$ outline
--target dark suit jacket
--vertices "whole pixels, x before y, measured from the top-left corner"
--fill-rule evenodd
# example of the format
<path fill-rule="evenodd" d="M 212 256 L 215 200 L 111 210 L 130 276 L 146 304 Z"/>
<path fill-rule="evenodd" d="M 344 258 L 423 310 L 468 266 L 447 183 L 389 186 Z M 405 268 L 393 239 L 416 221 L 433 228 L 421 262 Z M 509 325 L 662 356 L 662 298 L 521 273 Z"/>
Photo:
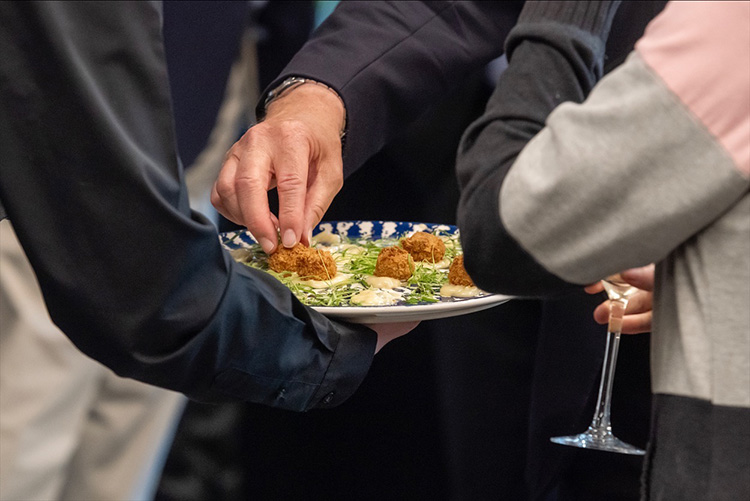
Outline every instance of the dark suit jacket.
<path fill-rule="evenodd" d="M 376 337 L 368 328 L 333 322 L 303 306 L 277 280 L 236 263 L 220 247 L 215 227 L 199 214 L 190 211 L 174 141 L 174 129 L 162 38 L 161 4 L 157 2 L 1 2 L 0 13 L 0 198 L 36 273 L 52 319 L 80 349 L 122 375 L 179 391 L 201 401 L 243 400 L 296 410 L 333 406 L 345 400 L 360 383 L 370 365 Z"/>

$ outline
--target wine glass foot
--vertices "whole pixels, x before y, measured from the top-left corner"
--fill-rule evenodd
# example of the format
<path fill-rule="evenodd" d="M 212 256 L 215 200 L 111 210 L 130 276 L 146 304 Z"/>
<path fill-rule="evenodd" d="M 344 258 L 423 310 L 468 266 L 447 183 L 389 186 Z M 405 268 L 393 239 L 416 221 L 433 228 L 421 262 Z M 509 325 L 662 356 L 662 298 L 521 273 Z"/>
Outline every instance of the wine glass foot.
<path fill-rule="evenodd" d="M 598 432 L 590 428 L 586 432 L 575 435 L 555 437 L 550 438 L 551 442 L 559 444 L 581 448 L 613 452 L 634 455 L 645 455 L 644 450 L 624 442 L 616 437 L 610 431 Z"/>

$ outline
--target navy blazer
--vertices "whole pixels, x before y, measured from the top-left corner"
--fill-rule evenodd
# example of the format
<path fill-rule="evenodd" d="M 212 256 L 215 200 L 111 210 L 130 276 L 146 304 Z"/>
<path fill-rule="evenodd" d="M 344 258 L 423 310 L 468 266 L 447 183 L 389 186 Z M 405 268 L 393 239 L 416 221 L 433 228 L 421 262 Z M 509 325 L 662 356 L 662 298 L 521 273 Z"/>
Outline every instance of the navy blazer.
<path fill-rule="evenodd" d="M 0 198 L 36 273 L 52 320 L 81 350 L 121 375 L 182 392 L 194 399 L 206 401 L 242 400 L 295 410 L 335 406 L 353 393 L 369 369 L 376 342 L 376 335 L 366 327 L 333 322 L 297 301 L 289 290 L 272 277 L 238 264 L 220 247 L 216 228 L 203 216 L 190 210 L 176 147 L 162 35 L 162 11 L 160 2 L 0 2 Z"/>

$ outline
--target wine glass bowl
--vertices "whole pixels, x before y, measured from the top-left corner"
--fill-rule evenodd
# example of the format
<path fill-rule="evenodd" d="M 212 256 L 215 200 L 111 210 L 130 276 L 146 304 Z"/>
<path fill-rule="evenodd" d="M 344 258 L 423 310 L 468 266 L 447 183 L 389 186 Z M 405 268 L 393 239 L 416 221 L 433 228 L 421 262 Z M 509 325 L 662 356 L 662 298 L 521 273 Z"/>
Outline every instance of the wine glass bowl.
<path fill-rule="evenodd" d="M 576 435 L 553 437 L 549 439 L 554 443 L 576 447 L 635 455 L 644 455 L 646 451 L 624 442 L 613 435 L 610 418 L 611 414 L 611 395 L 624 314 L 629 298 L 639 290 L 626 282 L 617 274 L 607 278 L 601 281 L 610 300 L 610 312 L 608 326 L 607 341 L 601 378 L 598 393 L 597 406 L 591 423 L 586 431 Z"/>

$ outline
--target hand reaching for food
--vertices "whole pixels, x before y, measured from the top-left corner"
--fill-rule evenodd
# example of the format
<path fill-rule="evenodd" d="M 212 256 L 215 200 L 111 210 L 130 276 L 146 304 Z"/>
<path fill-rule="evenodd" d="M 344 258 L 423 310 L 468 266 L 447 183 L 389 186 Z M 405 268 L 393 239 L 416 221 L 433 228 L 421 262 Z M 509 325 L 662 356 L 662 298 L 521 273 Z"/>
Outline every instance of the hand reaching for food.
<path fill-rule="evenodd" d="M 312 229 L 321 219 L 343 184 L 343 169 L 340 137 L 344 113 L 343 105 L 334 92 L 320 85 L 306 84 L 293 89 L 269 106 L 264 120 L 250 129 L 230 148 L 211 194 L 211 202 L 222 215 L 233 222 L 247 227 L 268 254 L 276 250 L 279 234 L 284 247 L 290 248 L 300 241 L 309 245 L 309 235 Z M 267 192 L 275 187 L 277 187 L 280 204 L 278 218 L 270 211 Z"/>

